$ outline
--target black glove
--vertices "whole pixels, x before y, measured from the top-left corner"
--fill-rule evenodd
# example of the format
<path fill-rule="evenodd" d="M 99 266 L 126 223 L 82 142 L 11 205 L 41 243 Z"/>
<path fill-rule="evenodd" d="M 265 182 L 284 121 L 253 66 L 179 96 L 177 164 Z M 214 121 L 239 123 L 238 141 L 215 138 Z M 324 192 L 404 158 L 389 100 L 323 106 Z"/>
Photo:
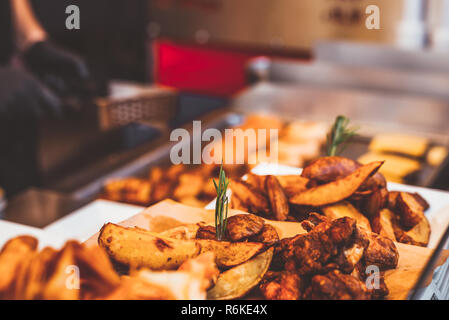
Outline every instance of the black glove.
<path fill-rule="evenodd" d="M 90 94 L 88 86 L 89 72 L 86 64 L 81 58 L 74 54 L 63 49 L 57 47 L 47 41 L 39 42 L 33 45 L 24 53 L 23 58 L 25 65 L 58 95 L 63 99 L 68 98 L 72 99 L 74 98 L 79 99 L 87 97 Z"/>
<path fill-rule="evenodd" d="M 15 69 L 8 67 L 0 68 L 0 117 L 4 119 L 15 118 L 33 118 L 47 116 L 58 116 L 62 114 L 62 105 L 60 99 L 56 96 L 46 87 L 31 75 L 21 70 Z"/>

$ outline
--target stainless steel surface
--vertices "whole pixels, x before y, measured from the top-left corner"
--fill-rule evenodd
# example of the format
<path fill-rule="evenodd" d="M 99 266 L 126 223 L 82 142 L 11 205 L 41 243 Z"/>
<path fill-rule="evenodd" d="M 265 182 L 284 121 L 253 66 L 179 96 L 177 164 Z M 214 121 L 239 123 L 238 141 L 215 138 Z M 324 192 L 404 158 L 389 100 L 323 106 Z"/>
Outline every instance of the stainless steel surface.
<path fill-rule="evenodd" d="M 391 70 L 369 67 L 353 66 L 321 62 L 317 62 L 309 64 L 300 63 L 286 60 L 273 60 L 270 65 L 269 75 L 272 82 L 293 83 L 321 87 L 334 90 L 344 88 L 376 92 L 382 95 L 389 94 L 416 96 L 428 97 L 449 100 L 449 74 L 425 72 L 414 72 L 399 70 Z"/>
<path fill-rule="evenodd" d="M 10 200 L 6 209 L 4 212 L 3 219 L 14 222 L 40 228 L 44 227 L 54 221 L 69 213 L 87 203 L 74 200 L 71 196 L 48 190 L 42 190 L 34 188 L 31 188 L 14 197 Z"/>
<path fill-rule="evenodd" d="M 447 125 L 447 119 L 449 119 L 449 103 L 442 100 L 418 97 L 413 97 L 389 93 L 375 93 L 358 90 L 325 88 L 295 84 L 276 84 L 264 82 L 256 85 L 237 96 L 232 103 L 233 110 L 244 112 L 268 112 L 288 118 L 298 118 L 333 122 L 337 115 L 342 114 L 349 116 L 354 123 L 360 125 L 362 132 L 368 135 L 378 132 L 393 132 L 416 133 L 434 140 L 439 143 L 447 144 L 449 129 Z"/>
<path fill-rule="evenodd" d="M 441 100 L 415 97 L 393 94 L 365 92 L 367 91 L 317 87 L 263 82 L 243 92 L 235 98 L 231 106 L 233 110 L 245 113 L 259 112 L 268 113 L 283 117 L 287 120 L 295 119 L 325 121 L 331 124 L 338 115 L 342 114 L 350 117 L 352 123 L 360 128 L 358 132 L 360 137 L 353 142 L 343 155 L 352 158 L 356 158 L 367 151 L 370 138 L 379 133 L 404 133 L 428 138 L 431 145 L 440 145 L 449 146 L 449 129 L 446 124 L 449 117 L 449 103 Z M 405 179 L 407 183 L 423 186 L 433 186 L 444 189 L 439 173 L 444 169 L 429 166 L 425 161 L 421 161 L 421 170 Z"/>
<path fill-rule="evenodd" d="M 409 72 L 440 73 L 449 74 L 449 61 L 447 53 L 429 51 L 407 50 L 384 45 L 380 45 L 363 43 L 328 41 L 318 41 L 314 47 L 314 55 L 317 61 L 347 66 L 360 67 L 376 68 L 392 70 L 401 70 Z"/>

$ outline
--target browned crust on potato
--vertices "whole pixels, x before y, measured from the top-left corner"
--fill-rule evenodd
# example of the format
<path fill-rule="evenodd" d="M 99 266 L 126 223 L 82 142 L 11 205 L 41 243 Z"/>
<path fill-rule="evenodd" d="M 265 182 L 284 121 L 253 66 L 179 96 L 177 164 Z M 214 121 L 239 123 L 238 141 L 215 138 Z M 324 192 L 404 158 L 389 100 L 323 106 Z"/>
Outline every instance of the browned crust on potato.
<path fill-rule="evenodd" d="M 376 161 L 361 167 L 349 175 L 345 177 L 335 181 L 309 189 L 294 196 L 290 200 L 291 203 L 302 205 L 314 206 L 318 207 L 338 202 L 348 198 L 372 175 L 382 166 L 383 162 L 381 161 Z"/>
<path fill-rule="evenodd" d="M 203 239 L 216 240 L 216 231 L 215 227 L 211 226 L 200 226 L 200 227 L 197 232 L 196 237 L 196 239 Z"/>
<path fill-rule="evenodd" d="M 236 194 L 237 196 L 252 213 L 258 213 L 266 215 L 269 213 L 269 206 L 268 199 L 259 191 L 244 181 L 232 179 L 230 185 L 233 195 Z"/>
<path fill-rule="evenodd" d="M 265 224 L 263 228 L 260 233 L 250 238 L 249 237 L 249 241 L 254 242 L 261 242 L 265 244 L 270 246 L 278 242 L 279 240 L 279 236 L 276 230 L 273 226 L 269 224 Z"/>
<path fill-rule="evenodd" d="M 261 232 L 264 225 L 265 224 L 263 219 L 255 215 L 251 214 L 239 214 L 229 217 L 227 220 L 227 224 L 226 235 L 229 240 L 234 241 L 240 241 L 248 238 L 257 234 Z"/>
<path fill-rule="evenodd" d="M 422 220 L 416 225 L 408 231 L 403 230 L 400 225 L 396 222 L 394 225 L 394 230 L 397 241 L 402 243 L 419 246 L 426 247 L 428 244 L 430 237 L 431 230 L 430 225 L 425 215 Z"/>
<path fill-rule="evenodd" d="M 325 157 L 319 158 L 311 162 L 308 166 L 303 169 L 301 176 L 309 179 L 317 181 L 321 183 L 326 183 L 340 179 L 345 177 L 352 173 L 360 167 L 360 164 L 353 160 L 348 158 L 335 156 Z"/>
<path fill-rule="evenodd" d="M 408 193 L 402 192 L 397 197 L 396 211 L 400 218 L 401 225 L 407 230 L 414 227 L 416 225 L 424 218 L 423 208 L 413 195 Z"/>
<path fill-rule="evenodd" d="M 371 222 L 372 230 L 380 235 L 390 239 L 394 241 L 397 241 L 394 230 L 393 222 L 394 224 L 395 215 L 390 209 L 386 208 L 378 211 L 378 213 L 372 218 Z"/>
<path fill-rule="evenodd" d="M 274 218 L 277 220 L 282 221 L 286 220 L 289 214 L 289 205 L 288 200 L 278 180 L 275 176 L 270 175 L 265 178 L 267 195 L 270 203 Z"/>

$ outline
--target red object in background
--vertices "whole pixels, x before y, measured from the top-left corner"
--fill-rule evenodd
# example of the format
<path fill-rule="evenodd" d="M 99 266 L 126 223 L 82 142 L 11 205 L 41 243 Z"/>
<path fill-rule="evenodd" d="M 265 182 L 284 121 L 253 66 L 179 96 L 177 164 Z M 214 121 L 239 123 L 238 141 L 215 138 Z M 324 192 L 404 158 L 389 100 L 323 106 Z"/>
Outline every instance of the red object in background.
<path fill-rule="evenodd" d="M 261 55 L 253 53 L 244 53 L 236 51 L 226 50 L 174 43 L 170 41 L 162 40 L 158 40 L 153 43 L 154 60 L 155 68 L 155 78 L 156 83 L 174 87 L 186 91 L 221 96 L 229 96 L 244 88 L 246 84 L 245 68 L 247 61 Z"/>

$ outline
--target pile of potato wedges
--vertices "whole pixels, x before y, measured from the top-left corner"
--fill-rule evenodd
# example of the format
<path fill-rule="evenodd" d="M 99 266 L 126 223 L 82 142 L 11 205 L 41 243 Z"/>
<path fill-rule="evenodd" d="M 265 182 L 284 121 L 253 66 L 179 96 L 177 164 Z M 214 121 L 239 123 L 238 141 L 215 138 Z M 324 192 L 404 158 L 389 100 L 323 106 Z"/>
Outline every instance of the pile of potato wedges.
<path fill-rule="evenodd" d="M 355 219 L 359 225 L 366 229 L 387 237 L 394 241 L 421 246 L 427 246 L 430 236 L 430 225 L 424 213 L 429 207 L 427 201 L 417 193 L 412 193 L 393 191 L 388 191 L 386 179 L 378 171 L 383 164 L 382 160 L 364 165 L 344 157 L 333 156 L 318 158 L 305 167 L 300 175 L 275 176 L 271 175 L 263 176 L 249 174 L 239 179 L 232 179 L 230 186 L 232 191 L 231 200 L 231 208 L 242 210 L 269 219 L 291 221 L 302 221 L 307 218 L 310 212 L 317 212 L 332 219 L 336 219 L 347 216 Z"/>
<path fill-rule="evenodd" d="M 212 282 L 207 294 L 208 299 L 232 299 L 244 296 L 259 284 L 269 267 L 273 256 L 273 246 L 279 239 L 277 232 L 274 227 L 268 224 L 261 218 L 255 215 L 247 214 L 239 214 L 228 218 L 226 239 L 218 241 L 215 236 L 215 227 L 201 223 L 179 226 L 157 234 L 140 228 L 128 228 L 110 223 L 104 225 L 98 238 L 98 245 L 106 251 L 117 270 L 126 273 L 141 269 L 148 269 L 154 271 L 176 270 L 187 261 L 205 253 L 213 253 L 216 265 L 220 271 L 217 277 Z"/>

